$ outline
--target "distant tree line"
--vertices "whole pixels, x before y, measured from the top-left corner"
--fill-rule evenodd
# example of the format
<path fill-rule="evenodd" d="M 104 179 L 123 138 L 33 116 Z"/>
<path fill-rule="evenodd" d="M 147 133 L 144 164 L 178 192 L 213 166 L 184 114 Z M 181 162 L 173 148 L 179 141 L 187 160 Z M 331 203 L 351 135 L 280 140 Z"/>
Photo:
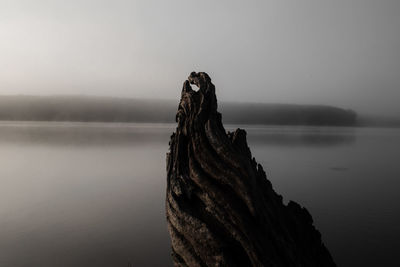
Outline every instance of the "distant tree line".
<path fill-rule="evenodd" d="M 255 104 L 233 103 L 224 103 L 222 109 L 224 122 L 228 123 L 249 124 L 285 125 L 314 125 L 351 126 L 355 125 L 357 121 L 357 116 L 356 112 L 335 107 L 318 105 L 305 105 L 283 104 Z"/>
<path fill-rule="evenodd" d="M 41 121 L 69 121 L 92 122 L 174 122 L 178 103 L 170 100 L 143 100 L 123 98 L 79 96 L 0 96 L 0 120 Z M 234 103 L 224 102 L 219 104 L 219 111 L 223 114 L 223 123 L 248 124 L 300 125 L 323 125 L 346 126 L 356 125 L 357 116 L 354 111 L 328 106 L 306 105 L 271 104 Z"/>

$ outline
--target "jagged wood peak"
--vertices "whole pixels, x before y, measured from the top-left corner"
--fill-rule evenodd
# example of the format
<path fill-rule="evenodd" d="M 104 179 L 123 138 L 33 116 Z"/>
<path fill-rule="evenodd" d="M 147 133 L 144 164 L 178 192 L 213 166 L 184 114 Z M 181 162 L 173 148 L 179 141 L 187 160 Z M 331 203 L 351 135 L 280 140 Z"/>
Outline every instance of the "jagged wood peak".
<path fill-rule="evenodd" d="M 166 211 L 168 226 L 172 243 L 172 258 L 176 266 L 336 266 L 322 242 L 320 234 L 313 225 L 312 217 L 305 208 L 292 201 L 287 205 L 283 204 L 282 197 L 274 191 L 262 167 L 252 156 L 246 140 L 246 131 L 239 129 L 232 133 L 226 132 L 222 124 L 221 115 L 217 110 L 217 101 L 214 87 L 209 76 L 203 72 L 198 73 L 192 72 L 184 83 L 176 119 L 178 125 L 170 140 L 170 151 L 167 155 L 167 180 Z M 191 84 L 196 85 L 199 89 L 193 91 Z"/>

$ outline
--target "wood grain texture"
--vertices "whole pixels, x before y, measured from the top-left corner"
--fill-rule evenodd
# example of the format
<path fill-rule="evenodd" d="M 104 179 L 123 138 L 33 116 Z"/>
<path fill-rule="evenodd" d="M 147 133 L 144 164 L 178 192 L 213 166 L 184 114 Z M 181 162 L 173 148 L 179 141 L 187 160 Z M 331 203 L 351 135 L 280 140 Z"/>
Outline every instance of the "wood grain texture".
<path fill-rule="evenodd" d="M 282 201 L 282 197 L 275 192 L 262 167 L 252 156 L 246 140 L 246 132 L 240 128 L 231 133 L 225 131 L 221 119 L 221 114 L 217 112 L 217 103 L 215 88 L 207 74 L 192 72 L 184 84 L 176 118 L 178 125 L 175 132 L 171 137 L 170 150 L 167 156 L 167 175 L 166 214 L 172 246 L 172 255 L 174 266 L 335 266 L 330 254 L 322 242 L 320 233 L 314 228 L 312 217 L 306 209 L 292 201 L 285 205 Z M 192 90 L 191 83 L 199 87 L 198 91 Z"/>

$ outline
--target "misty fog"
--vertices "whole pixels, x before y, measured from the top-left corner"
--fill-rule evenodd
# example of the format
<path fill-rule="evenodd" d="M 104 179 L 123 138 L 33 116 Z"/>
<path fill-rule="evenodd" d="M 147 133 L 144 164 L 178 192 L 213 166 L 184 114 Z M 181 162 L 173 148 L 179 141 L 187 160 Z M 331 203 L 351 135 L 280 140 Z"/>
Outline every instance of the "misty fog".
<path fill-rule="evenodd" d="M 398 77 L 400 70 L 399 0 L 387 0 L 289 1 L 193 1 L 115 0 L 53 1 L 5 0 L 0 2 L 0 94 L 12 95 L 17 94 L 40 95 L 68 94 L 99 95 L 140 98 L 158 98 L 175 99 L 179 97 L 182 78 L 192 71 L 205 71 L 209 73 L 217 86 L 219 100 L 271 103 L 320 104 L 337 106 L 362 113 L 386 115 L 399 114 L 400 81 Z"/>

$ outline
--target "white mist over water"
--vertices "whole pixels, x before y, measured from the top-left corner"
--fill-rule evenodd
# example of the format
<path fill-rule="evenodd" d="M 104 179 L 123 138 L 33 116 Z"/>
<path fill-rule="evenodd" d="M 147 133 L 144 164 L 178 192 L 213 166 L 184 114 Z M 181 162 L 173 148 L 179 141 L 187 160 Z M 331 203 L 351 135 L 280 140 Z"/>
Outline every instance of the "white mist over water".
<path fill-rule="evenodd" d="M 338 0 L 334 1 L 294 0 L 255 0 L 251 1 L 223 0 L 218 1 L 158 0 L 51 0 L 1 0 L 0 5 L 0 94 L 21 94 L 38 95 L 71 94 L 100 95 L 141 98 L 163 98 L 174 99 L 178 97 L 183 79 L 192 71 L 207 71 L 217 87 L 219 99 L 223 101 L 235 101 L 308 104 L 325 104 L 354 109 L 362 113 L 399 114 L 399 109 L 400 37 L 398 30 L 400 26 L 400 0 Z"/>

